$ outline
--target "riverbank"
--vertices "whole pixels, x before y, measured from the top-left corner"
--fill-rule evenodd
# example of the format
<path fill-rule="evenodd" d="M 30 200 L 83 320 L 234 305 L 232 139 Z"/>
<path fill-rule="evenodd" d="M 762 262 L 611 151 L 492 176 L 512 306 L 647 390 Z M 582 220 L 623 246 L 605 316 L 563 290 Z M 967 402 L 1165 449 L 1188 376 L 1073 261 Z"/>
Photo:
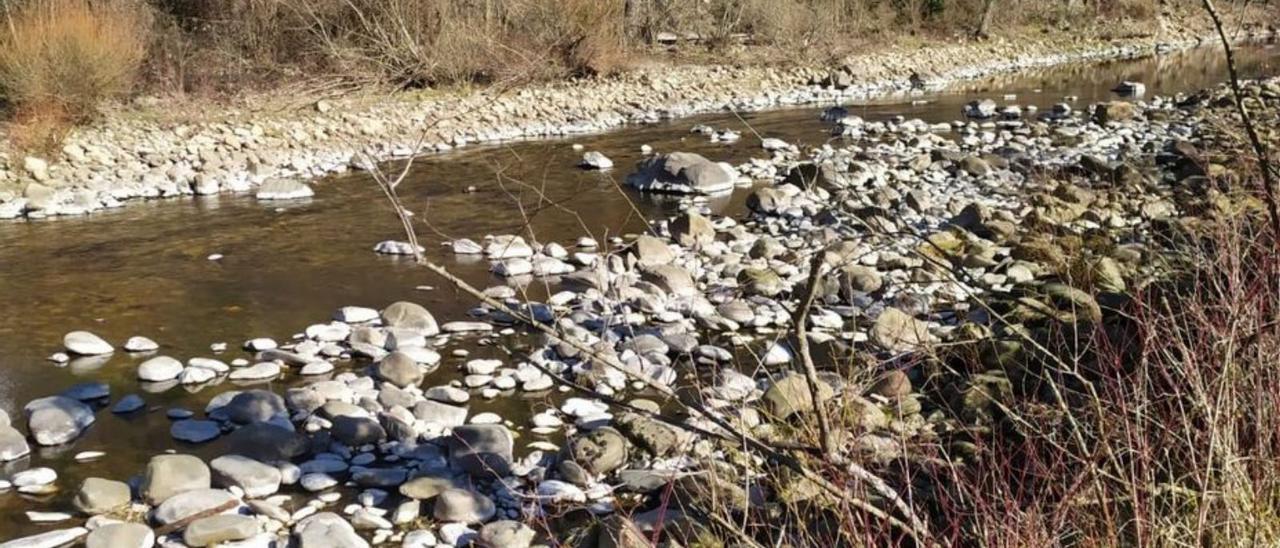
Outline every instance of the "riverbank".
<path fill-rule="evenodd" d="M 1055 34 L 1005 41 L 894 45 L 850 58 L 842 67 L 777 68 L 754 66 L 660 66 L 638 69 L 616 77 L 547 84 L 509 90 L 481 89 L 470 93 L 437 95 L 399 94 L 388 97 L 323 100 L 284 113 L 224 113 L 172 119 L 163 103 L 112 111 L 99 124 L 75 130 L 55 159 L 0 154 L 0 218 L 41 218 L 83 214 L 119 206 L 131 200 L 253 191 L 269 179 L 289 179 L 296 182 L 346 170 L 368 159 L 384 161 L 475 144 L 598 132 L 622 126 L 728 109 L 747 111 L 821 102 L 854 102 L 912 92 L 911 74 L 922 75 L 925 86 L 936 89 L 961 81 L 995 74 L 1061 64 L 1143 56 L 1204 43 L 1204 29 L 1194 24 L 1134 38 L 1110 40 Z"/>
<path fill-rule="evenodd" d="M 867 120 L 832 109 L 825 130 L 842 138 L 812 153 L 777 142 L 738 170 L 765 183 L 749 191 L 748 211 L 720 216 L 695 197 L 683 201 L 677 216 L 653 221 L 648 235 L 591 244 L 567 234 L 526 240 L 508 233 L 448 247 L 506 279 L 485 292 L 489 301 L 447 317 L 414 303 L 350 303 L 300 329 L 253 333 L 253 339 L 181 355 L 121 337 L 104 342 L 82 333 L 69 334 L 60 350 L 87 355 L 131 347 L 142 351 L 103 370 L 126 371 L 129 393 L 92 379 L 24 407 L 27 415 L 0 429 L 6 457 L 48 445 L 72 450 L 113 414 L 139 419 L 155 415 L 184 451 L 221 444 L 215 458 L 163 455 L 120 476 L 72 483 L 68 471 L 37 467 L 9 477 L 23 494 L 68 493 L 24 517 L 59 526 L 47 542 L 86 536 L 120 547 L 165 533 L 190 545 L 235 538 L 251 545 L 366 546 L 367 538 L 410 545 L 526 546 L 539 540 L 575 538 L 590 546 L 647 545 L 653 537 L 681 542 L 835 545 L 857 538 L 899 543 L 907 533 L 881 516 L 927 518 L 927 527 L 909 534 L 966 544 L 1000 545 L 992 539 L 1101 538 L 1140 523 L 1178 524 L 1156 533 L 1185 541 L 1187 523 L 1218 511 L 1141 514 L 1115 495 L 1152 485 L 1122 465 L 1139 456 L 1162 481 L 1149 492 L 1224 492 L 1213 478 L 1183 479 L 1198 466 L 1166 457 L 1174 441 L 1157 435 L 1176 426 L 1200 443 L 1203 420 L 1245 392 L 1230 392 L 1208 404 L 1206 416 L 1173 421 L 1148 410 L 1180 407 L 1182 392 L 1159 393 L 1128 416 L 1123 400 L 1089 400 L 1088 385 L 1102 376 L 1072 342 L 1127 318 L 1138 296 L 1198 248 L 1173 246 L 1182 230 L 1260 211 L 1247 186 L 1246 150 L 1215 128 L 1234 125 L 1227 91 L 1220 86 L 1203 93 L 1057 109 L 1040 116 L 1014 116 L 931 124 L 905 119 Z M 1051 459 L 1022 485 L 1002 449 L 1041 443 L 1069 463 L 1093 462 L 1094 446 L 1075 447 L 1077 435 L 1101 436 L 1117 419 L 1134 420 L 1162 452 L 1125 452 L 1126 461 L 1099 464 L 1094 478 L 1107 492 L 1069 490 L 1080 471 Z M 1133 379 L 1124 366 L 1105 387 L 1146 388 L 1175 375 L 1173 387 L 1213 396 L 1193 375 L 1225 369 L 1210 361 L 1194 371 L 1157 361 L 1154 377 Z M 642 188 L 658 177 L 669 187 L 721 185 L 725 178 L 708 159 L 682 157 L 693 169 L 664 176 L 656 164 L 627 181 Z M 1280 109 L 1280 80 L 1247 86 L 1261 123 L 1272 126 Z M 203 411 L 188 411 L 165 397 L 181 388 L 217 391 Z M 559 341 L 529 335 L 514 315 L 560 328 Z M 489 399 L 525 403 L 528 414 L 478 410 Z M 977 504 L 1022 502 L 1034 494 L 1038 516 Z M 803 339 L 818 351 L 815 387 L 806 379 Z M 1218 453 L 1221 463 L 1263 458 L 1244 440 L 1238 453 Z M 824 449 L 815 398 L 837 426 Z M 1274 419 L 1264 398 L 1245 416 L 1249 420 Z M 550 295 L 531 303 L 519 289 L 545 284 Z M 1204 254 L 1221 260 L 1247 256 L 1221 245 Z M 230 339 L 212 328 L 200 332 L 209 344 Z M 1229 529 L 1223 539 L 1265 539 Z M 231 509 L 232 517 L 184 519 Z M 1094 511 L 1099 500 L 1118 514 Z"/>

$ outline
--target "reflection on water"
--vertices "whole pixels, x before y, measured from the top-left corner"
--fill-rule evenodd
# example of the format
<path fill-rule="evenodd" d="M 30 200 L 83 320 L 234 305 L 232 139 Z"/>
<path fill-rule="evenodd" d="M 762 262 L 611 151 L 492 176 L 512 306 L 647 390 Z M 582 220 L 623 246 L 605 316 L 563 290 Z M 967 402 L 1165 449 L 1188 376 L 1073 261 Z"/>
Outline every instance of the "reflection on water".
<path fill-rule="evenodd" d="M 89 433 L 72 445 L 45 451 L 0 471 L 6 474 L 33 465 L 51 465 L 63 472 L 62 487 L 72 489 L 89 474 L 121 479 L 140 471 L 147 457 L 166 448 L 208 454 L 218 451 L 217 442 L 197 449 L 171 440 L 163 410 L 175 406 L 200 411 L 210 397 L 232 385 L 147 392 L 133 379 L 136 366 L 144 357 L 121 353 L 54 366 L 44 358 L 59 349 L 62 334 L 75 329 L 93 330 L 119 346 L 129 335 L 147 335 L 162 345 L 161 353 L 184 359 L 212 355 L 210 343 L 225 342 L 233 349 L 218 357 L 227 360 L 244 355 L 236 350 L 242 341 L 264 335 L 284 340 L 344 305 L 382 306 L 400 298 L 424 303 L 442 321 L 464 319 L 472 303 L 402 259 L 374 255 L 370 250 L 377 241 L 398 237 L 398 226 L 372 183 L 360 175 L 349 175 L 317 181 L 317 197 L 278 209 L 239 195 L 145 203 L 87 218 L 0 224 L 0 408 L 17 417 L 24 403 L 87 379 L 110 382 L 113 398 L 140 392 L 156 410 L 121 418 L 102 409 Z M 586 232 L 599 239 L 643 229 L 645 217 L 671 212 L 672 200 L 622 191 L 617 185 L 646 143 L 658 151 L 684 150 L 735 163 L 764 154 L 753 137 L 728 147 L 687 132 L 691 124 L 704 123 L 751 133 L 735 115 L 725 113 L 577 139 L 589 150 L 601 150 L 621 167 L 610 173 L 585 172 L 574 167 L 581 156 L 562 141 L 531 142 L 471 149 L 421 160 L 401 190 L 424 226 L 421 232 L 430 254 L 463 277 L 481 286 L 502 283 L 489 277 L 485 261 L 455 258 L 436 245 L 443 239 L 509 232 L 567 244 Z M 1205 49 L 1156 59 L 1062 68 L 970 84 L 961 90 L 927 97 L 927 105 L 906 104 L 900 99 L 850 107 L 858 115 L 873 120 L 899 114 L 935 122 L 955 119 L 966 101 L 1017 93 L 1017 103 L 1045 108 L 1073 94 L 1084 103 L 1110 98 L 1109 88 L 1122 79 L 1144 81 L 1152 94 L 1192 90 L 1218 82 L 1225 72 L 1219 54 Z M 743 118 L 759 134 L 813 147 L 828 141 L 828 128 L 818 121 L 817 108 L 743 114 Z M 66 493 L 38 506 L 11 493 L 0 494 L 0 539 L 36 530 L 14 511 L 40 506 L 63 508 Z M 1240 54 L 1245 75 L 1276 74 L 1276 51 L 1249 47 Z M 496 411 L 508 417 L 523 417 L 540 399 L 509 398 L 472 404 L 472 412 Z M 718 212 L 740 211 L 742 191 L 710 201 Z M 105 459 L 72 465 L 71 455 L 86 450 L 105 450 Z M 497 347 L 476 347 L 472 357 L 505 357 Z M 448 361 L 431 380 L 445 383 L 457 362 Z M 554 288 L 538 279 L 528 289 L 535 296 Z M 225 256 L 216 262 L 205 259 L 216 252 Z M 265 385 L 281 391 L 287 381 Z"/>

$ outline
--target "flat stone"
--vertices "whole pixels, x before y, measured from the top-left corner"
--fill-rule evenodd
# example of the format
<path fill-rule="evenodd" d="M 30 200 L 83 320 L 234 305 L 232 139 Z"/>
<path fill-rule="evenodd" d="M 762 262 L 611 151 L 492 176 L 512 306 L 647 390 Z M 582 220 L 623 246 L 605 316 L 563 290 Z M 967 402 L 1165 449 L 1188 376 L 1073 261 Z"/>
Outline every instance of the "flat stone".
<path fill-rule="evenodd" d="M 170 433 L 172 437 L 180 441 L 199 444 L 207 442 L 221 436 L 221 429 L 219 424 L 215 421 L 203 420 L 194 420 L 188 419 L 174 422 L 170 428 Z"/>
<path fill-rule="evenodd" d="M 63 340 L 64 346 L 70 353 L 87 356 L 100 355 L 112 353 L 114 349 L 111 345 L 101 338 L 94 334 L 86 331 L 73 331 L 65 335 Z"/>
<path fill-rule="evenodd" d="M 183 540 L 188 546 L 201 547 L 248 539 L 261 532 L 261 526 L 259 522 L 250 516 L 235 515 L 218 515 L 198 519 L 190 523 L 186 528 L 183 535 Z"/>
<path fill-rule="evenodd" d="M 369 544 L 357 534 L 353 526 L 340 515 L 329 512 L 321 512 L 302 520 L 294 527 L 293 538 L 296 548 L 368 548 Z"/>
<path fill-rule="evenodd" d="M 155 535 L 151 528 L 143 524 L 126 522 L 103 525 L 93 530 L 86 539 L 86 548 L 152 548 L 155 544 Z"/>
<path fill-rule="evenodd" d="M 0 462 L 6 462 L 18 459 L 24 457 L 30 453 L 30 448 L 25 436 L 13 427 L 6 425 L 0 426 Z"/>
<path fill-rule="evenodd" d="M 282 479 L 282 475 L 279 468 L 263 463 L 251 458 L 239 455 L 225 455 L 214 459 L 209 463 L 212 473 L 212 478 L 215 484 L 225 487 L 239 487 L 247 497 L 256 498 L 266 497 L 273 494 L 279 490 Z"/>
<path fill-rule="evenodd" d="M 167 498 L 156 507 L 152 514 L 152 518 L 161 525 L 171 524 L 189 517 L 234 503 L 238 502 L 236 498 L 225 490 L 205 488 L 182 492 Z M 232 506 L 226 511 L 234 512 L 236 507 Z"/>
<path fill-rule="evenodd" d="M 486 522 L 496 514 L 496 507 L 490 498 L 470 490 L 453 488 L 442 491 L 436 498 L 433 511 L 433 515 L 437 520 L 445 522 L 476 523 Z"/>
<path fill-rule="evenodd" d="M 89 531 L 83 527 L 74 527 L 76 528 L 61 529 L 15 539 L 0 544 L 0 548 L 56 548 L 70 543 L 84 536 Z"/>
<path fill-rule="evenodd" d="M 124 345 L 124 349 L 129 352 L 148 352 L 158 350 L 160 346 L 156 342 L 146 337 L 140 336 L 135 336 L 128 339 Z"/>

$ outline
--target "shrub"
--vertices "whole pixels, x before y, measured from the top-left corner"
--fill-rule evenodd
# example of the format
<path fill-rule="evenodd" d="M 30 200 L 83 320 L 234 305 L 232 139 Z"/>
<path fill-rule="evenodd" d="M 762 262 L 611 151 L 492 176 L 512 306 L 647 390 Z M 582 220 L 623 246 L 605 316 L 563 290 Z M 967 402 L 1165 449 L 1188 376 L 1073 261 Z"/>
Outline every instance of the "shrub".
<path fill-rule="evenodd" d="M 37 113 L 45 109 L 59 109 L 72 120 L 81 121 L 92 116 L 102 101 L 122 94 L 130 88 L 146 49 L 150 20 L 146 5 L 128 0 L 117 0 L 110 2 L 90 2 L 86 0 L 30 0 L 7 8 L 5 27 L 0 33 L 0 85 L 8 101 L 19 109 Z"/>

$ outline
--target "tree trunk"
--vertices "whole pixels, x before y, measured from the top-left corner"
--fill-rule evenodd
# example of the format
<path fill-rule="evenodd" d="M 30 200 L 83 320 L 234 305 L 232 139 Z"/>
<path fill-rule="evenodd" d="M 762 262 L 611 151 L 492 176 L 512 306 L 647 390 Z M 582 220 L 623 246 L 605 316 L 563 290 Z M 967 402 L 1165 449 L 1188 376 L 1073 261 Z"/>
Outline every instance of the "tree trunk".
<path fill-rule="evenodd" d="M 989 29 L 990 19 L 994 8 L 995 0 L 985 0 L 977 28 L 975 32 L 975 38 L 984 39 L 989 36 Z"/>

